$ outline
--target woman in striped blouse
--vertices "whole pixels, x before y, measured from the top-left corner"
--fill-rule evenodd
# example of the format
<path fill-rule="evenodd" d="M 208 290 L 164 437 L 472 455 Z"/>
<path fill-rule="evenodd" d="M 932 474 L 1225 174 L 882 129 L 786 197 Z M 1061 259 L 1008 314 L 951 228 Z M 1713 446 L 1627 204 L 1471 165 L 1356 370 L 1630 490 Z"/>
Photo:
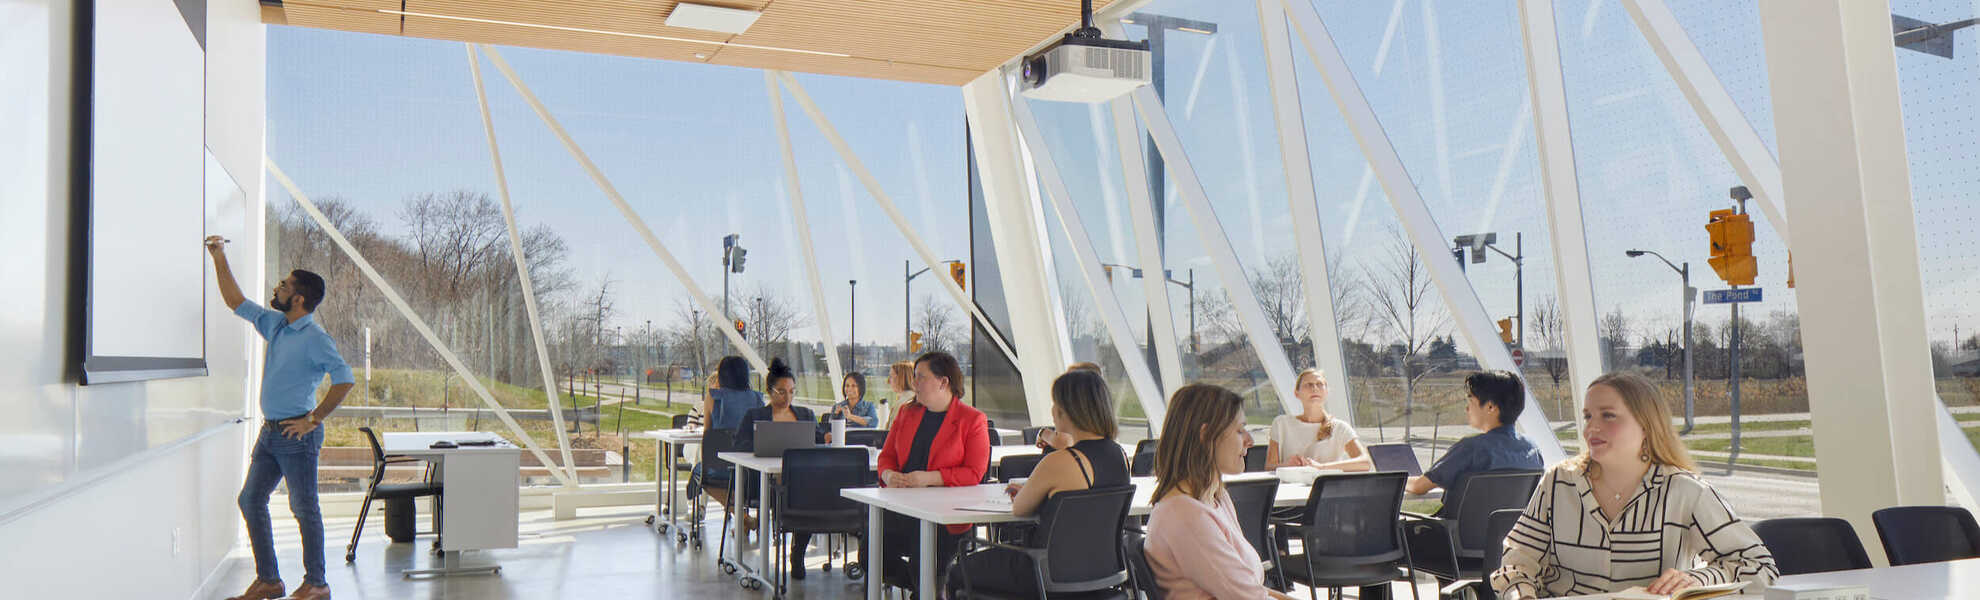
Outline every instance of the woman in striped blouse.
<path fill-rule="evenodd" d="M 1760 539 L 1701 477 L 1670 424 L 1670 415 L 1656 387 L 1639 375 L 1610 372 L 1591 383 L 1584 401 L 1583 452 L 1549 469 L 1505 543 L 1501 569 L 1492 574 L 1492 586 L 1507 600 L 1612 592 L 1640 585 L 1652 593 L 1673 594 L 1689 587 L 1741 581 L 1769 585 L 1778 575 L 1778 568 Z"/>

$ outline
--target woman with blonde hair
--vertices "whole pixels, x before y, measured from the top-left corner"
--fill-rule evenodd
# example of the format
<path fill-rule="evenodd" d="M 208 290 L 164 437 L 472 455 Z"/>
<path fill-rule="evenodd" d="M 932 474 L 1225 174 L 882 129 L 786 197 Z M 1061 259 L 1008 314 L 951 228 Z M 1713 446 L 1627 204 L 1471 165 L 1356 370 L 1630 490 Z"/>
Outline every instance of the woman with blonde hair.
<path fill-rule="evenodd" d="M 1504 544 L 1502 567 L 1491 575 L 1492 586 L 1507 600 L 1616 592 L 1638 585 L 1653 594 L 1673 594 L 1694 586 L 1746 582 L 1750 587 L 1770 585 L 1779 574 L 1775 561 L 1758 536 L 1696 472 L 1697 468 L 1670 423 L 1670 413 L 1655 385 L 1638 375 L 1622 372 L 1601 375 L 1588 387 L 1583 406 L 1583 451 L 1548 470 Z"/>
<path fill-rule="evenodd" d="M 891 427 L 891 414 L 901 411 L 914 402 L 915 393 L 912 388 L 914 373 L 914 363 L 910 361 L 900 361 L 889 365 L 888 384 L 896 399 L 890 408 L 888 398 L 882 396 L 876 410 L 878 422 L 876 427 L 886 429 Z"/>
<path fill-rule="evenodd" d="M 1303 412 L 1297 415 L 1287 414 L 1276 417 L 1271 425 L 1267 455 L 1267 468 L 1305 466 L 1346 471 L 1364 471 L 1373 469 L 1372 462 L 1352 427 L 1344 421 L 1329 414 L 1325 405 L 1328 392 L 1328 382 L 1323 372 L 1313 367 L 1300 372 L 1296 380 L 1295 393 L 1302 403 Z"/>
<path fill-rule="evenodd" d="M 1206 384 L 1191 384 L 1177 391 L 1169 403 L 1162 432 L 1163 440 L 1156 452 L 1154 472 L 1157 481 L 1144 549 L 1156 581 L 1168 600 L 1256 600 L 1260 599 L 1289 600 L 1288 596 L 1266 588 L 1259 556 L 1244 536 L 1231 499 L 1223 487 L 1222 476 L 1243 472 L 1245 452 L 1254 442 L 1246 430 L 1241 397 L 1225 388 Z"/>

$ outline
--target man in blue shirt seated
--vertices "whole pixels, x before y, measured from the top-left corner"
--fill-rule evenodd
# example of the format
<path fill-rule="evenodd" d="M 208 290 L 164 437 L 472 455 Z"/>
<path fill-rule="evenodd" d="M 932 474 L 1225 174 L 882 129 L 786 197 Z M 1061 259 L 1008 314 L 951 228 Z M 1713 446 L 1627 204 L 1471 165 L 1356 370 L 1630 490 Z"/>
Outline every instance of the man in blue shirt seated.
<path fill-rule="evenodd" d="M 290 509 L 297 522 L 303 550 L 304 580 L 290 598 L 300 600 L 327 600 L 330 596 L 324 567 L 324 529 L 318 497 L 318 461 L 325 434 L 319 425 L 337 408 L 354 383 L 354 377 L 329 334 L 313 320 L 313 313 L 324 298 L 326 283 L 319 274 L 297 269 L 275 287 L 267 309 L 245 298 L 231 272 L 220 236 L 211 236 L 205 242 L 214 264 L 218 288 L 226 305 L 250 324 L 267 343 L 259 402 L 264 421 L 259 430 L 238 502 L 250 539 L 257 577 L 244 593 L 229 600 L 263 600 L 281 597 L 285 591 L 278 572 L 268 502 L 275 487 L 286 480 Z M 321 403 L 316 402 L 316 388 L 327 374 L 332 384 Z"/>
<path fill-rule="evenodd" d="M 1468 425 L 1485 433 L 1463 439 L 1450 447 L 1441 459 L 1422 475 L 1412 478 L 1406 486 L 1410 494 L 1423 494 L 1440 487 L 1450 491 L 1456 489 L 1471 474 L 1499 470 L 1542 470 L 1542 457 L 1534 445 L 1515 430 L 1515 423 L 1524 409 L 1525 396 L 1521 380 L 1511 372 L 1500 370 L 1475 372 L 1464 380 L 1468 391 L 1465 407 Z"/>

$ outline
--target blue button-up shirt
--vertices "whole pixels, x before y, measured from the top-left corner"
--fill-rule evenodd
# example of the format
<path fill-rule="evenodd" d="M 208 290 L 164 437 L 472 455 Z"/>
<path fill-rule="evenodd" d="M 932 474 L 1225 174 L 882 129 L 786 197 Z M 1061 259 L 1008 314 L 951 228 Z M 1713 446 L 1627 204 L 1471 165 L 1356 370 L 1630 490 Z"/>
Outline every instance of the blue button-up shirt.
<path fill-rule="evenodd" d="M 1503 470 L 1541 470 L 1544 464 L 1537 448 L 1511 425 L 1502 425 L 1487 432 L 1462 439 L 1450 447 L 1445 454 L 1424 476 L 1448 492 L 1452 491 L 1469 475 L 1481 472 Z"/>
<path fill-rule="evenodd" d="M 333 384 L 355 383 L 354 375 L 343 359 L 330 335 L 313 321 L 313 314 L 290 322 L 284 314 L 264 307 L 251 300 L 242 302 L 235 310 L 235 314 L 250 322 L 267 343 L 260 401 L 263 417 L 271 419 L 285 419 L 303 415 L 317 407 L 315 392 L 324 375 L 328 374 Z"/>

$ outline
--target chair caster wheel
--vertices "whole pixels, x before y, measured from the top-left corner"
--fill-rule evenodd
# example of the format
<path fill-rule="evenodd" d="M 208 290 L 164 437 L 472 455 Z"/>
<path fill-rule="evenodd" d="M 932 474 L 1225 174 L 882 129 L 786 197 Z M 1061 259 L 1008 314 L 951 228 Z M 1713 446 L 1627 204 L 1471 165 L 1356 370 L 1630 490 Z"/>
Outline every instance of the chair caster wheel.
<path fill-rule="evenodd" d="M 354 553 L 348 553 L 345 558 L 347 564 L 355 563 L 354 562 L 355 557 Z"/>
<path fill-rule="evenodd" d="M 724 563 L 720 566 L 725 575 L 734 575 L 737 571 L 735 564 Z"/>
<path fill-rule="evenodd" d="M 863 564 L 859 563 L 848 563 L 843 569 L 848 578 L 856 580 L 863 578 L 864 572 Z"/>
<path fill-rule="evenodd" d="M 645 520 L 645 524 L 649 526 L 653 525 L 656 519 L 654 515 L 649 515 Z"/>

